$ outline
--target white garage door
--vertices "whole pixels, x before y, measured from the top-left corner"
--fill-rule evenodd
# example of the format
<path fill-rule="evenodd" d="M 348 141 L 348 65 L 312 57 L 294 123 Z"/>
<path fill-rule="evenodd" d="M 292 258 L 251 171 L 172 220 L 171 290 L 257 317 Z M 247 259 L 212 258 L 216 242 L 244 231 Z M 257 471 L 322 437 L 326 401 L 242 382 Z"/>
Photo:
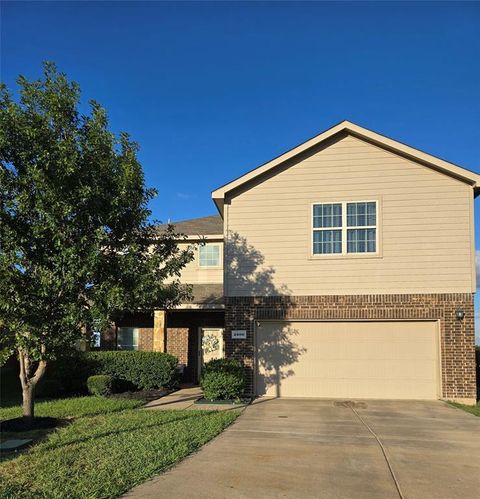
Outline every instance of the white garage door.
<path fill-rule="evenodd" d="M 256 395 L 295 397 L 406 399 L 436 399 L 439 395 L 439 378 L 437 332 L 437 322 L 263 322 L 258 325 L 256 334 L 257 356 Z"/>

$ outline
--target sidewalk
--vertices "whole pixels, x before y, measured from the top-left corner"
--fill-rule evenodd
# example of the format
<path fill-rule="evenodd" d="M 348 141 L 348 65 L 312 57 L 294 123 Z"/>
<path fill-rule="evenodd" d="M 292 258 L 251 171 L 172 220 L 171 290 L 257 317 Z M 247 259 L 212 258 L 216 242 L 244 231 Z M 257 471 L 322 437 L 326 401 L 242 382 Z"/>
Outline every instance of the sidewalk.
<path fill-rule="evenodd" d="M 195 410 L 222 411 L 236 409 L 242 409 L 248 404 L 195 404 L 195 401 L 200 399 L 204 396 L 200 387 L 189 387 L 187 388 L 182 388 L 175 392 L 150 402 L 145 405 L 145 409 L 154 410 Z"/>

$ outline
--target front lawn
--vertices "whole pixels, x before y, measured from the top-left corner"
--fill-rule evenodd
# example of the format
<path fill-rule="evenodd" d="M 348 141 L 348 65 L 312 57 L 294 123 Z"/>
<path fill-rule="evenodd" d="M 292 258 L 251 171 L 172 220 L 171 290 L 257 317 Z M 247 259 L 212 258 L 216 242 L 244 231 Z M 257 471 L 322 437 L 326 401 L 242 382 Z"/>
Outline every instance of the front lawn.
<path fill-rule="evenodd" d="M 473 406 L 467 405 L 451 402 L 451 405 L 458 408 L 470 413 L 476 416 L 480 416 L 480 402 L 476 404 L 478 405 Z"/>
<path fill-rule="evenodd" d="M 142 401 L 117 398 L 109 398 L 93 396 L 86 396 L 82 397 L 77 397 L 36 402 L 35 407 L 35 416 L 47 416 L 59 418 L 63 418 L 91 416 L 121 411 L 127 409 L 132 409 L 142 405 Z M 13 406 L 15 407 L 0 408 L 0 420 L 11 419 L 22 416 L 22 411 L 21 406 Z"/>
<path fill-rule="evenodd" d="M 208 411 L 161 411 L 125 408 L 139 401 L 106 399 L 101 397 L 81 397 L 81 398 L 39 403 L 36 414 L 55 417 L 76 416 L 71 424 L 48 434 L 44 441 L 32 447 L 29 451 L 0 464 L 0 497 L 45 498 L 56 498 L 115 497 L 159 472 L 172 466 L 218 434 L 238 417 L 239 411 L 212 412 Z M 1 409 L 0 415 L 1 419 L 18 416 L 19 408 Z"/>

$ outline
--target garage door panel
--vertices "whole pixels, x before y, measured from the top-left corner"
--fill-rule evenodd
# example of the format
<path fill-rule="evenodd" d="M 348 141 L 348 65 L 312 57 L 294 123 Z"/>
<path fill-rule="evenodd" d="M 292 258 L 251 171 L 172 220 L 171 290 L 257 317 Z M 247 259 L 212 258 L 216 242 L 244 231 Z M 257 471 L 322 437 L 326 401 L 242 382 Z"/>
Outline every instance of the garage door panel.
<path fill-rule="evenodd" d="M 324 397 L 434 399 L 438 397 L 438 367 L 437 324 L 433 322 L 287 322 L 280 323 L 264 322 L 257 328 L 257 394 L 291 397 Z"/>

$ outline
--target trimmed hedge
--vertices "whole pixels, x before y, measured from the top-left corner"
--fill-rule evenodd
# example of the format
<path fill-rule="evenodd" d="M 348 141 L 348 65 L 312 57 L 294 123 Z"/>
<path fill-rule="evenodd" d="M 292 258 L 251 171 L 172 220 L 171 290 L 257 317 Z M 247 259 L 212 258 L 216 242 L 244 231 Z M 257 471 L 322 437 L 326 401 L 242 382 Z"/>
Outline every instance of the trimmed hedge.
<path fill-rule="evenodd" d="M 171 389 L 177 386 L 179 378 L 177 370 L 178 361 L 176 357 L 166 353 L 156 352 L 130 351 L 100 351 L 96 352 L 89 352 L 85 354 L 88 360 L 94 369 L 95 374 L 106 374 L 111 376 L 115 379 L 125 383 L 127 388 L 129 384 L 138 389 L 146 390 L 162 388 Z"/>
<path fill-rule="evenodd" d="M 66 394 L 83 395 L 87 393 L 87 378 L 92 375 L 97 374 L 96 369 L 96 364 L 89 358 L 87 353 L 78 351 L 74 351 L 65 356 L 59 357 L 58 359 L 48 362 L 47 369 L 45 377 L 50 380 L 55 380 L 61 383 L 62 389 Z"/>
<path fill-rule="evenodd" d="M 238 400 L 243 395 L 245 387 L 245 374 L 241 363 L 233 359 L 215 359 L 206 363 L 203 369 L 200 382 L 205 398 L 210 401 L 217 400 Z"/>
<path fill-rule="evenodd" d="M 87 379 L 94 375 L 109 375 L 115 380 L 115 391 L 132 390 L 132 389 L 145 390 L 163 388 L 172 389 L 177 386 L 179 379 L 177 368 L 178 360 L 170 354 L 159 352 L 127 351 L 96 351 L 94 352 L 77 352 L 67 357 L 63 357 L 49 363 L 46 378 L 60 381 L 65 392 L 71 394 L 81 394 L 87 392 Z"/>
<path fill-rule="evenodd" d="M 87 380 L 87 384 L 88 392 L 92 395 L 108 396 L 112 394 L 113 378 L 108 375 L 92 375 Z"/>

